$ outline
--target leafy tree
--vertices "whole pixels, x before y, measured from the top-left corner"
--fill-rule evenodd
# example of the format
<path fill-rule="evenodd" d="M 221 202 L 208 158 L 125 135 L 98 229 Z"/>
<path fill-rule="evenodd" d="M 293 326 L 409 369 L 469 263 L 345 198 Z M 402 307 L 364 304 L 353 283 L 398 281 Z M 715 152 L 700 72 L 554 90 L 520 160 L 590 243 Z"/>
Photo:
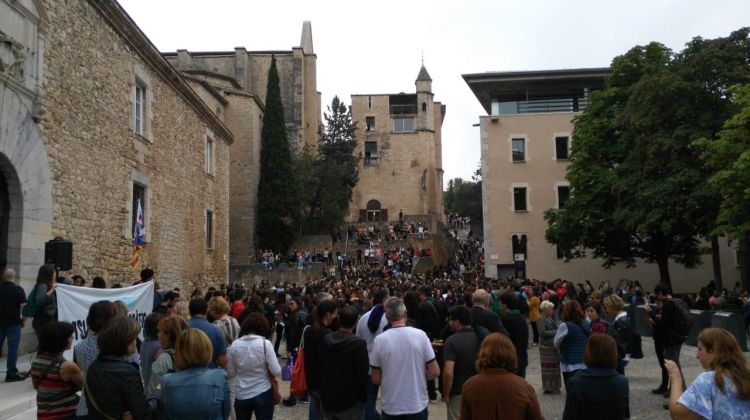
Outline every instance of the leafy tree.
<path fill-rule="evenodd" d="M 261 136 L 260 177 L 258 190 L 256 231 L 260 248 L 269 248 L 279 252 L 285 252 L 294 240 L 294 224 L 297 218 L 299 200 L 289 143 L 287 138 L 280 92 L 279 79 L 275 58 L 273 56 L 268 75 L 266 105 Z"/>
<path fill-rule="evenodd" d="M 750 84 L 736 86 L 731 91 L 739 108 L 735 115 L 726 121 L 717 141 L 706 144 L 706 156 L 708 164 L 716 170 L 709 182 L 720 191 L 722 198 L 716 226 L 716 233 L 743 240 L 750 239 Z"/>
<path fill-rule="evenodd" d="M 444 193 L 444 204 L 446 213 L 455 212 L 463 217 L 467 216 L 471 218 L 473 224 L 477 223 L 481 224 L 483 219 L 482 208 L 482 190 L 481 167 L 474 172 L 471 181 L 464 180 L 460 177 L 449 180 L 447 189 Z"/>
<path fill-rule="evenodd" d="M 347 106 L 335 95 L 324 116 L 325 125 L 320 127 L 317 155 L 311 162 L 312 155 L 305 157 L 311 169 L 311 178 L 303 178 L 305 193 L 304 207 L 307 221 L 305 231 L 312 233 L 329 233 L 343 222 L 348 210 L 354 187 L 358 180 L 358 166 L 359 156 L 353 154 L 357 144 L 356 135 L 357 127 Z"/>
<path fill-rule="evenodd" d="M 743 29 L 726 38 L 715 40 L 694 39 L 682 52 L 676 55 L 659 43 L 636 47 L 614 59 L 605 90 L 592 93 L 589 106 L 575 121 L 573 150 L 567 174 L 573 193 L 563 210 L 550 210 L 544 215 L 548 222 L 547 239 L 558 246 L 568 259 L 584 256 L 587 251 L 602 259 L 605 268 L 621 262 L 632 267 L 638 258 L 658 265 L 661 281 L 671 284 L 668 265 L 670 259 L 689 267 L 699 264 L 705 250 L 700 239 L 711 234 L 718 210 L 719 192 L 707 180 L 710 174 L 703 161 L 696 141 L 701 138 L 713 139 L 731 105 L 726 88 L 729 82 L 743 76 L 741 62 L 748 63 L 747 30 Z M 724 63 L 717 68 L 710 68 L 717 59 Z"/>

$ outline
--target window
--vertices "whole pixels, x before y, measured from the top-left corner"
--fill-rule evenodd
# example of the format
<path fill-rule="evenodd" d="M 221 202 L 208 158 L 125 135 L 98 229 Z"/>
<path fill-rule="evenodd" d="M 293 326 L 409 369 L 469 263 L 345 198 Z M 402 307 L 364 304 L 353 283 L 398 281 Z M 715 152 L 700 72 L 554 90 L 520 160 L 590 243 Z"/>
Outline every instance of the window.
<path fill-rule="evenodd" d="M 519 234 L 513 234 L 512 237 L 512 251 L 514 260 L 517 260 L 517 256 L 523 255 L 525 260 L 527 254 L 527 244 L 528 238 L 526 234 L 517 235 Z"/>
<path fill-rule="evenodd" d="M 365 141 L 365 150 L 364 161 L 365 165 L 375 164 L 379 163 L 379 157 L 378 153 L 377 142 L 373 141 Z"/>
<path fill-rule="evenodd" d="M 205 153 L 205 169 L 207 174 L 214 174 L 214 139 L 210 136 L 206 136 Z"/>
<path fill-rule="evenodd" d="M 523 212 L 527 211 L 527 188 L 523 187 L 514 187 L 513 189 L 514 211 L 519 212 Z"/>
<path fill-rule="evenodd" d="M 133 239 L 135 236 L 135 230 L 137 222 L 138 214 L 138 205 L 140 204 L 143 217 L 144 229 L 145 231 L 146 210 L 147 212 L 146 203 L 146 187 L 143 185 L 137 183 L 133 183 L 132 205 L 131 222 L 130 231 Z"/>
<path fill-rule="evenodd" d="M 569 137 L 565 136 L 556 136 L 555 140 L 556 160 L 569 160 Z"/>
<path fill-rule="evenodd" d="M 145 113 L 145 105 L 146 101 L 145 99 L 146 89 L 145 85 L 141 82 L 137 80 L 135 90 L 134 117 L 134 130 L 136 134 L 140 135 L 144 135 Z"/>
<path fill-rule="evenodd" d="M 213 248 L 213 210 L 206 210 L 206 227 L 205 225 L 206 238 L 205 240 L 206 248 L 211 249 Z"/>
<path fill-rule="evenodd" d="M 414 118 L 394 118 L 394 132 L 399 133 L 410 132 L 414 132 Z"/>
<path fill-rule="evenodd" d="M 373 116 L 368 116 L 370 117 L 366 117 L 366 131 L 375 131 L 375 117 Z"/>
<path fill-rule="evenodd" d="M 426 102 L 423 102 L 422 105 L 422 110 L 424 113 L 427 109 L 427 107 Z"/>
<path fill-rule="evenodd" d="M 565 203 L 568 199 L 570 196 L 570 187 L 568 186 L 557 186 L 557 195 L 558 209 L 562 209 L 563 208 Z"/>
<path fill-rule="evenodd" d="M 368 108 L 372 109 L 372 96 L 368 96 Z"/>
<path fill-rule="evenodd" d="M 512 138 L 512 162 L 525 162 L 525 138 Z"/>

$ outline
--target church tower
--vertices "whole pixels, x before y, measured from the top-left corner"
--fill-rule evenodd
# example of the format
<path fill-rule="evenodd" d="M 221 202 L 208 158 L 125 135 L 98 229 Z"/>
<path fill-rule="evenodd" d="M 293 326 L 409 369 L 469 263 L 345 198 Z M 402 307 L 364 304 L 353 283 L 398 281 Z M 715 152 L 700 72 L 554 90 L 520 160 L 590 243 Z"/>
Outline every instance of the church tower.
<path fill-rule="evenodd" d="M 434 131 L 433 94 L 431 90 L 431 84 L 432 80 L 423 63 L 415 83 L 416 87 L 418 112 L 417 125 L 417 131 Z"/>

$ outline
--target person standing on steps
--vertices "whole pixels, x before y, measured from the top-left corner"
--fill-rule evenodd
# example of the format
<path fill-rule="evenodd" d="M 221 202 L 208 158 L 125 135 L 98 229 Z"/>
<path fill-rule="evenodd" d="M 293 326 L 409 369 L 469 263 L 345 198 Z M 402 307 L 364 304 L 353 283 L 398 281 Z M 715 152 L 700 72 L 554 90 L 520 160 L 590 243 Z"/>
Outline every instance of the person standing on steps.
<path fill-rule="evenodd" d="M 15 283 L 17 277 L 14 271 L 10 268 L 6 268 L 3 273 L 2 283 L 0 285 L 0 348 L 7 337 L 8 345 L 5 382 L 13 382 L 25 380 L 26 376 L 19 374 L 17 367 L 18 350 L 21 336 L 21 329 L 24 325 L 24 321 L 21 316 L 21 312 L 26 303 L 26 297 L 23 289 Z"/>

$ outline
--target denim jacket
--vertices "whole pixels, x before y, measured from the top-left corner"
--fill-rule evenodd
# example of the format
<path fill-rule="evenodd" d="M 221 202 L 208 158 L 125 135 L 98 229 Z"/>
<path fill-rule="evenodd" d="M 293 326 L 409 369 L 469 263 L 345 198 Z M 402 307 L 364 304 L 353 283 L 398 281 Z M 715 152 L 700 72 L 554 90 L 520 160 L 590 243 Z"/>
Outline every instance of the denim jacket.
<path fill-rule="evenodd" d="M 222 369 L 211 369 L 204 367 L 197 367 L 166 374 L 162 378 L 161 387 L 162 399 L 164 410 L 164 417 L 168 419 L 182 419 L 225 420 L 229 417 L 231 406 L 229 387 L 226 372 Z"/>

